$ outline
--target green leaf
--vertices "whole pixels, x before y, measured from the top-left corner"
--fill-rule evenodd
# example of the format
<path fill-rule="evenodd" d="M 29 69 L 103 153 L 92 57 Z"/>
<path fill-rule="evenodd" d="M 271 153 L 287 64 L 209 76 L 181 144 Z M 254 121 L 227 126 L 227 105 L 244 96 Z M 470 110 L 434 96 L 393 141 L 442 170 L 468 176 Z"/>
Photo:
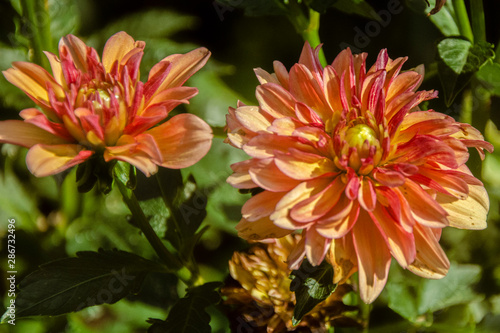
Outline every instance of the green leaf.
<path fill-rule="evenodd" d="M 299 324 L 303 317 L 317 305 L 323 301 L 335 291 L 337 285 L 332 282 L 334 274 L 333 267 L 324 260 L 319 266 L 313 266 L 305 259 L 299 269 L 291 272 L 290 279 L 291 279 L 290 290 L 296 293 L 296 303 L 292 320 L 293 325 Z"/>
<path fill-rule="evenodd" d="M 439 12 L 429 17 L 435 26 L 440 30 L 443 35 L 447 37 L 454 36 L 459 36 L 460 34 L 459 28 L 456 22 L 455 18 L 455 14 L 452 2 L 448 1 L 441 9 Z M 425 12 L 428 13 L 435 7 L 435 0 L 429 0 L 430 7 L 429 5 Z"/>
<path fill-rule="evenodd" d="M 134 254 L 122 251 L 109 251 L 101 250 L 97 252 L 86 251 L 77 253 L 77 257 L 61 259 L 40 266 L 39 270 L 32 273 L 19 283 L 19 292 L 15 300 L 17 318 L 48 315 L 53 316 L 81 310 L 87 307 L 106 303 L 112 304 L 131 293 L 137 292 L 148 272 L 156 271 L 158 272 L 165 271 L 164 267 Z M 7 311 L 2 318 L 2 322 L 7 319 Z"/>
<path fill-rule="evenodd" d="M 220 72 L 224 70 L 227 72 L 234 69 L 230 66 L 224 66 L 227 68 L 215 67 L 211 66 L 201 71 L 192 77 L 189 82 L 193 86 L 199 88 L 199 94 L 186 106 L 189 112 L 197 115 L 212 126 L 226 126 L 226 117 L 228 105 L 232 105 L 239 100 L 247 104 L 251 104 L 243 99 L 244 98 L 231 89 L 220 77 Z"/>
<path fill-rule="evenodd" d="M 161 238 L 165 237 L 167 230 L 167 221 L 170 216 L 170 211 L 166 207 L 161 197 L 156 197 L 148 200 L 138 201 L 145 215 L 149 220 L 149 222 L 157 235 Z"/>
<path fill-rule="evenodd" d="M 207 199 L 203 191 L 199 189 L 193 176 L 191 174 L 184 180 L 180 170 L 163 168 L 159 168 L 158 172 L 155 177 L 147 178 L 141 174 L 138 175 L 139 179 L 137 188 L 135 193 L 141 207 L 153 228 L 160 236 L 168 240 L 176 250 L 180 252 L 181 256 L 185 259 L 189 258 L 196 243 L 199 239 L 200 235 L 196 233 L 204 219 L 206 215 L 206 209 Z"/>
<path fill-rule="evenodd" d="M 476 74 L 476 76 L 481 82 L 487 88 L 489 92 L 497 96 L 500 96 L 500 64 L 495 62 L 489 62 L 482 66 Z"/>
<path fill-rule="evenodd" d="M 4 166 L 4 170 L 0 170 L 0 203 L 1 201 L 0 217 L 2 221 L 15 217 L 17 225 L 17 227 L 21 227 L 27 230 L 37 230 L 37 220 L 41 213 L 38 207 L 40 199 L 38 195 L 33 195 L 33 189 L 28 187 L 14 172 L 15 166 L 15 161 L 9 156 L 6 160 Z M 2 153 L 8 155 L 12 154 L 17 159 L 22 159 L 24 164 L 25 149 L 23 148 L 8 144 L 2 145 Z"/>
<path fill-rule="evenodd" d="M 416 321 L 419 314 L 417 310 L 416 297 L 416 290 L 414 286 L 408 284 L 408 281 L 402 281 L 398 283 L 393 282 L 388 284 L 386 289 L 389 299 L 388 306 L 394 311 L 403 317 L 407 319 L 412 322 Z"/>
<path fill-rule="evenodd" d="M 419 299 L 418 312 L 422 314 L 428 312 L 432 312 L 455 305 L 467 303 L 482 298 L 472 290 L 471 286 L 478 282 L 481 276 L 481 270 L 480 266 L 474 265 L 451 265 L 449 272 L 445 278 L 438 280 L 423 280 L 425 281 L 421 290 Z"/>
<path fill-rule="evenodd" d="M 481 270 L 479 266 L 475 265 L 460 265 L 452 264 L 448 273 L 443 279 L 437 280 L 424 279 L 417 277 L 406 271 L 402 271 L 400 267 L 393 265 L 390 272 L 390 278 L 385 289 L 388 297 L 388 306 L 394 311 L 411 322 L 423 324 L 422 321 L 426 314 L 445 309 L 462 304 L 468 304 L 475 301 L 480 301 L 483 297 L 475 293 L 471 287 L 478 282 L 481 276 Z"/>
<path fill-rule="evenodd" d="M 33 101 L 21 90 L 6 80 L 4 76 L 0 74 L 0 106 L 12 108 L 19 110 L 24 109 L 29 107 L 33 107 Z M 0 58 L 0 70 L 3 71 L 11 67 L 11 63 L 15 61 L 28 61 L 26 49 L 20 48 L 14 48 L 8 47 L 0 43 L 0 54 L 2 55 Z M 9 114 L 3 113 L 1 118 L 4 119 L 8 118 L 13 119 L 20 119 L 17 113 L 13 113 Z M 14 35 L 9 35 L 8 38 L 14 38 Z M 14 43 L 18 42 L 12 41 Z"/>
<path fill-rule="evenodd" d="M 221 299 L 220 295 L 216 290 L 223 285 L 219 282 L 211 282 L 200 286 L 188 289 L 186 296 L 178 301 L 171 309 L 165 321 L 154 319 L 149 320 L 153 325 L 149 328 L 148 333 L 207 333 L 211 333 L 210 322 L 210 315 L 204 310 L 208 307 L 219 303 Z"/>
<path fill-rule="evenodd" d="M 50 30 L 54 40 L 53 41 L 54 45 L 58 45 L 59 38 L 68 34 L 76 34 L 80 26 L 80 11 L 77 2 L 73 0 L 48 0 L 48 8 L 50 19 Z"/>
<path fill-rule="evenodd" d="M 473 74 L 477 72 L 489 59 L 493 59 L 495 55 L 491 44 L 484 42 L 473 44 L 468 40 L 456 37 L 443 39 L 437 46 L 439 56 L 438 63 L 438 68 L 439 76 L 443 86 L 446 105 L 450 106 L 457 95 L 468 83 Z"/>
<path fill-rule="evenodd" d="M 363 0 L 339 0 L 332 6 L 335 8 L 347 14 L 352 14 L 361 16 L 372 20 L 381 21 L 380 17 L 370 4 Z"/>
<path fill-rule="evenodd" d="M 165 10 L 156 9 L 145 11 L 125 16 L 111 23 L 92 37 L 101 40 L 107 40 L 113 34 L 119 31 L 125 31 L 136 39 L 153 38 L 164 38 L 169 37 L 181 31 L 195 27 L 196 21 L 196 17 L 183 14 L 170 10 Z"/>
<path fill-rule="evenodd" d="M 407 271 L 403 271 L 401 267 L 397 263 L 393 262 L 389 274 L 390 278 L 389 278 L 384 291 L 387 295 L 388 299 L 388 307 L 410 322 L 415 322 L 420 314 L 417 310 L 418 306 L 418 297 L 421 287 L 425 280 Z"/>
<path fill-rule="evenodd" d="M 127 297 L 127 301 L 138 301 L 163 309 L 167 309 L 174 305 L 179 300 L 178 289 L 179 278 L 174 274 L 170 273 L 150 272 L 146 277 L 143 282 L 140 292 L 136 295 L 131 295 Z"/>
<path fill-rule="evenodd" d="M 190 255 L 198 237 L 196 232 L 206 216 L 206 210 L 207 198 L 198 188 L 194 177 L 190 174 L 184 182 L 180 170 L 166 169 L 162 168 L 157 175 L 159 181 L 164 192 L 163 194 L 172 210 L 172 215 L 167 221 L 167 228 L 166 237 L 176 249 L 180 251 L 186 259 Z"/>
<path fill-rule="evenodd" d="M 455 38 L 446 38 L 439 43 L 437 47 L 439 54 L 440 59 L 451 69 L 457 74 L 461 74 L 467 62 L 467 60 L 472 44 L 471 42 L 465 39 Z"/>

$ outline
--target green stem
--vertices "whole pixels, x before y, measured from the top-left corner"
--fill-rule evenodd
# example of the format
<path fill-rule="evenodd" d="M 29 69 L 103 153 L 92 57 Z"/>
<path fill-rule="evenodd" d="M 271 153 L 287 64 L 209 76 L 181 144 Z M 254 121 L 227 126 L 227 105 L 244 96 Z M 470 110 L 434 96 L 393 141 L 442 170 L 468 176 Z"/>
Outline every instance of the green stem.
<path fill-rule="evenodd" d="M 320 14 L 312 9 L 309 9 L 309 17 L 307 18 L 303 10 L 299 4 L 295 1 L 291 1 L 288 5 L 288 17 L 290 21 L 293 25 L 298 33 L 303 37 L 304 41 L 309 42 L 310 46 L 314 48 L 321 44 L 319 34 L 320 18 Z M 318 55 L 320 63 L 325 67 L 327 63 L 324 53 L 321 48 Z"/>
<path fill-rule="evenodd" d="M 454 8 L 457 20 L 457 24 L 459 28 L 461 35 L 468 39 L 472 42 L 474 42 L 474 35 L 473 35 L 468 15 L 464 0 L 454 0 L 453 3 Z M 472 0 L 475 1 L 477 0 Z"/>
<path fill-rule="evenodd" d="M 363 300 L 359 299 L 359 305 L 361 313 L 361 316 L 363 328 L 363 333 L 368 333 L 369 331 L 369 323 L 370 319 L 371 305 L 369 304 L 364 303 Z"/>
<path fill-rule="evenodd" d="M 115 176 L 115 181 L 123 197 L 124 202 L 128 207 L 133 217 L 135 223 L 143 233 L 159 257 L 168 268 L 174 270 L 180 270 L 183 266 L 175 256 L 171 254 L 157 235 L 149 223 L 133 191 L 124 184 Z"/>
<path fill-rule="evenodd" d="M 358 289 L 356 294 L 357 298 L 357 302 L 360 310 L 361 317 L 363 329 L 362 332 L 364 333 L 368 333 L 369 331 L 369 325 L 371 308 L 371 304 L 367 304 L 361 299 L 360 292 L 359 283 L 359 279 L 357 275 L 353 276 L 353 282 L 358 285 Z"/>
<path fill-rule="evenodd" d="M 320 17 L 320 13 L 317 12 L 309 8 L 309 23 L 306 29 L 302 33 L 303 39 L 308 42 L 314 48 L 321 44 L 319 35 Z M 323 49 L 320 49 L 319 54 L 318 53 L 320 63 L 324 66 L 328 65 L 325 57 Z"/>
<path fill-rule="evenodd" d="M 192 254 L 187 258 L 180 258 L 183 262 L 184 270 L 182 270 L 178 273 L 184 273 L 186 278 L 185 281 L 188 286 L 195 286 L 203 284 L 203 279 L 201 276 L 199 268 Z M 160 177 L 158 172 L 155 177 L 156 177 L 162 196 L 164 203 L 167 208 L 171 213 L 170 216 L 175 226 L 175 230 L 182 230 L 177 217 L 176 213 L 173 208 L 174 206 L 170 195 L 167 194 L 167 190 L 164 185 L 164 183 Z M 182 238 L 178 241 L 182 242 Z"/>
<path fill-rule="evenodd" d="M 482 133 L 485 133 L 487 123 L 490 117 L 491 93 L 484 88 L 477 80 L 473 78 L 472 83 L 472 108 L 470 124 Z M 475 176 L 480 180 L 482 179 L 482 168 L 483 164 L 478 154 L 475 152 L 470 154 L 469 163 L 468 161 L 469 167 Z"/>
<path fill-rule="evenodd" d="M 500 40 L 499 40 L 496 47 L 495 52 L 495 57 L 494 62 L 499 63 L 500 63 Z"/>
<path fill-rule="evenodd" d="M 33 51 L 33 61 L 38 64 L 48 69 L 49 65 L 47 58 L 44 55 L 43 51 L 47 51 L 54 52 L 52 42 L 52 38 L 50 30 L 50 16 L 48 10 L 48 1 L 44 0 L 20 0 L 23 17 L 27 26 L 27 30 L 28 36 L 26 36 L 30 42 L 30 46 Z"/>
<path fill-rule="evenodd" d="M 472 29 L 474 35 L 474 39 L 476 43 L 480 41 L 486 41 L 485 20 L 483 4 L 482 0 L 470 0 L 471 13 Z"/>
<path fill-rule="evenodd" d="M 211 126 L 213 134 L 215 138 L 223 138 L 223 139 L 227 138 L 227 134 L 225 128 L 226 127 L 214 127 L 216 126 L 212 127 Z"/>

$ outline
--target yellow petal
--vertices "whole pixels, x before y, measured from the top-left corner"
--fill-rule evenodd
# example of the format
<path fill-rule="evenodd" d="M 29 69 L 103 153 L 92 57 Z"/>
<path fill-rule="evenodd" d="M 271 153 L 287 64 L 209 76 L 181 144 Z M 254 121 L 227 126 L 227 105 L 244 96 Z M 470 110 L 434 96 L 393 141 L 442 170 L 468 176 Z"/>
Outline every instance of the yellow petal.
<path fill-rule="evenodd" d="M 462 229 L 480 230 L 487 227 L 487 215 L 489 208 L 489 200 L 488 195 L 484 187 L 479 185 L 469 185 L 469 195 L 465 200 L 461 200 L 454 197 L 438 193 L 436 199 L 437 202 L 446 210 L 449 215 L 447 217 L 450 226 Z"/>
<path fill-rule="evenodd" d="M 236 109 L 235 113 L 236 117 L 243 126 L 248 129 L 254 132 L 263 131 L 269 132 L 266 130 L 271 124 L 270 120 L 266 118 L 259 108 L 255 106 L 243 106 Z"/>
<path fill-rule="evenodd" d="M 412 264 L 408 266 L 408 270 L 417 275 L 425 278 L 434 279 L 439 279 L 444 277 L 448 272 L 450 264 L 446 255 L 439 244 L 438 239 L 431 228 L 430 228 L 416 224 L 414 230 L 415 243 L 417 250 L 416 259 Z"/>
<path fill-rule="evenodd" d="M 53 145 L 47 145 L 37 144 L 30 149 L 26 157 L 26 163 L 31 173 L 38 177 L 42 177 L 56 174 L 85 161 L 93 154 L 93 151 L 85 150 L 85 147 L 75 144 Z"/>
<path fill-rule="evenodd" d="M 61 62 L 57 57 L 55 54 L 48 52 L 44 51 L 44 52 L 48 59 L 52 70 L 53 76 L 57 83 L 61 85 L 63 88 L 67 88 L 66 82 L 64 76 L 62 67 Z"/>
<path fill-rule="evenodd" d="M 117 63 L 120 64 L 127 60 L 134 54 L 138 52 L 141 52 L 145 45 L 143 42 L 137 42 L 129 35 L 125 32 L 121 31 L 110 37 L 106 43 L 103 52 L 103 58 L 102 62 L 106 71 L 106 72 L 110 72 L 115 62 L 119 62 Z M 130 53 L 133 49 L 135 52 Z"/>
<path fill-rule="evenodd" d="M 333 283 L 340 284 L 344 283 L 353 273 L 357 271 L 357 258 L 352 239 L 352 234 L 349 234 L 344 237 L 339 239 L 333 239 L 330 246 L 330 250 L 326 257 L 327 261 L 331 264 L 334 270 L 334 278 Z"/>
<path fill-rule="evenodd" d="M 40 128 L 32 124 L 17 120 L 0 121 L 0 142 L 10 143 L 27 147 L 31 147 L 37 144 L 62 144 L 67 143 L 67 141 Z"/>
<path fill-rule="evenodd" d="M 54 90 L 57 97 L 64 97 L 65 94 L 63 89 L 47 71 L 38 65 L 26 62 L 15 62 L 12 64 L 13 68 L 10 68 L 3 72 L 4 76 L 8 81 L 22 90 L 31 98 L 35 101 L 45 106 L 49 105 L 49 100 L 47 88 L 49 84 Z"/>
<path fill-rule="evenodd" d="M 267 216 L 258 220 L 250 222 L 246 219 L 242 219 L 235 228 L 238 232 L 238 236 L 244 239 L 251 240 L 261 240 L 271 238 L 280 238 L 292 233 L 292 230 L 287 230 L 276 226 Z"/>
<path fill-rule="evenodd" d="M 153 77 L 162 66 L 160 64 L 165 61 L 170 62 L 172 66 L 169 73 L 164 81 L 157 90 L 161 91 L 168 88 L 181 86 L 185 81 L 205 65 L 211 54 L 209 50 L 203 47 L 201 47 L 185 54 L 177 54 L 171 55 L 165 58 L 158 64 L 152 68 L 149 74 L 149 78 Z"/>

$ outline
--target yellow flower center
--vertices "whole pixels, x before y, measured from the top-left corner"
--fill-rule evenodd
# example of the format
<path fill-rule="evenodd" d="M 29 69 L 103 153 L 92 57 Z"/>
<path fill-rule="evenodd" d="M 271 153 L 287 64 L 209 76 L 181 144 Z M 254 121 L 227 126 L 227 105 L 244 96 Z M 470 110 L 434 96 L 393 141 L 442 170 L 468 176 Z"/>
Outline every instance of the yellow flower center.
<path fill-rule="evenodd" d="M 104 108 L 109 109 L 111 102 L 110 94 L 112 90 L 112 85 L 106 82 L 96 82 L 93 80 L 82 86 L 79 90 L 76 102 L 76 106 L 82 106 L 86 107 L 85 104 L 90 102 L 96 113 L 101 114 Z"/>
<path fill-rule="evenodd" d="M 97 108 L 101 109 L 102 107 L 103 106 L 107 108 L 111 107 L 110 106 L 110 100 L 111 100 L 109 92 L 105 90 L 100 89 L 96 89 L 98 90 L 96 91 L 99 96 L 101 100 L 101 103 L 97 102 L 97 100 L 93 100 L 94 107 Z"/>
<path fill-rule="evenodd" d="M 359 124 L 350 128 L 346 131 L 345 138 L 350 147 L 355 147 L 358 149 L 358 153 L 362 149 L 368 139 L 369 145 L 380 145 L 376 137 L 376 134 L 373 129 L 368 126 L 364 124 Z"/>
<path fill-rule="evenodd" d="M 347 143 L 349 147 L 357 149 L 351 153 L 349 157 L 349 166 L 358 171 L 362 164 L 361 158 L 362 159 L 369 157 L 370 153 L 370 147 L 375 146 L 377 153 L 380 147 L 380 143 L 377 137 L 375 132 L 372 128 L 367 125 L 363 124 L 359 124 L 347 129 L 344 139 Z"/>

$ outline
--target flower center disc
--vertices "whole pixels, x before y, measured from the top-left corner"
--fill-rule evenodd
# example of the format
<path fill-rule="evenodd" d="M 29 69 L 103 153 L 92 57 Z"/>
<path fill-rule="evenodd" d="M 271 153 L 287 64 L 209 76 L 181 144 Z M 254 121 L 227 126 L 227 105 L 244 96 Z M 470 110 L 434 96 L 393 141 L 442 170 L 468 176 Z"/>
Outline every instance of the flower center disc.
<path fill-rule="evenodd" d="M 358 124 L 348 129 L 345 134 L 345 140 L 350 148 L 356 148 L 356 151 L 351 151 L 349 158 L 349 164 L 353 169 L 357 171 L 361 167 L 362 163 L 361 159 L 365 159 L 370 156 L 370 151 L 374 149 L 370 147 L 375 147 L 375 151 L 378 151 L 380 147 L 380 143 L 377 137 L 375 132 L 372 128 L 367 125 L 363 124 Z"/>

